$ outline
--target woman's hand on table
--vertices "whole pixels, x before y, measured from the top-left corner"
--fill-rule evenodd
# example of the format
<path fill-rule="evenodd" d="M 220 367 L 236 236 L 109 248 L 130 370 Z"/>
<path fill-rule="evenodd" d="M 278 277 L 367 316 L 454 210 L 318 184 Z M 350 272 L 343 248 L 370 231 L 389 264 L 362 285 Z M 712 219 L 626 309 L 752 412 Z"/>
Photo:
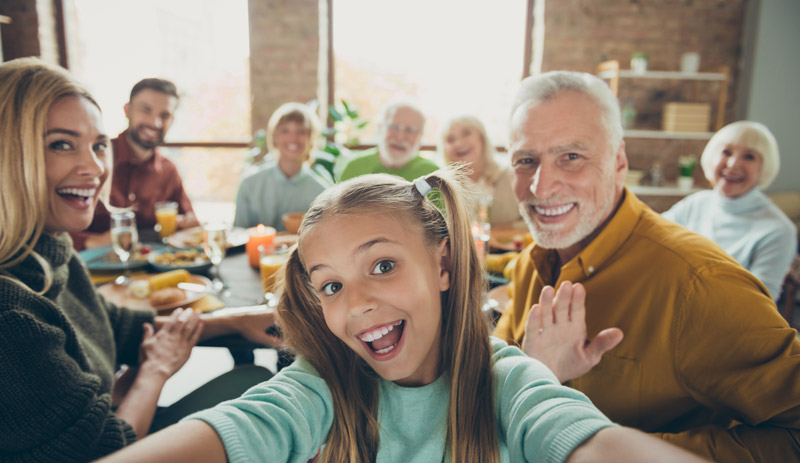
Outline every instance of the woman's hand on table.
<path fill-rule="evenodd" d="M 522 345 L 522 349 L 527 355 L 540 361 L 553 371 L 561 383 L 581 376 L 591 370 L 600 360 L 603 354 L 620 343 L 624 335 L 619 328 L 609 328 L 602 331 L 590 342 L 588 339 L 585 321 L 585 290 L 582 285 L 564 282 L 556 294 L 553 287 L 547 285 L 541 292 L 539 302 L 533 306 L 528 316 Z"/>
<path fill-rule="evenodd" d="M 145 324 L 143 338 L 140 348 L 139 363 L 140 369 L 144 369 L 146 365 L 150 368 L 166 375 L 167 378 L 171 376 L 183 366 L 190 356 L 192 349 L 196 344 L 203 329 L 203 324 L 198 313 L 190 309 L 178 308 L 169 317 L 159 317 L 158 329 L 156 331 L 151 324 Z"/>

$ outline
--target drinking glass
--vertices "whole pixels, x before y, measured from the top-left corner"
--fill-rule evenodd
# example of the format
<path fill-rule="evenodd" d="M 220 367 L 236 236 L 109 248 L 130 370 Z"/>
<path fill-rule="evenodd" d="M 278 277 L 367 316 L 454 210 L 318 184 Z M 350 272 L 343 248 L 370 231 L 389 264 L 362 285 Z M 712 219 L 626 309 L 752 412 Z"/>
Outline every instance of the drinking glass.
<path fill-rule="evenodd" d="M 177 229 L 178 203 L 173 201 L 160 201 L 155 203 L 155 217 L 157 223 L 155 227 L 156 231 L 158 232 L 162 242 L 166 242 L 167 238 L 173 234 Z"/>
<path fill-rule="evenodd" d="M 209 258 L 212 264 L 213 284 L 213 289 L 218 292 L 223 290 L 228 287 L 219 275 L 219 265 L 226 254 L 227 246 L 227 234 L 228 224 L 216 222 L 214 223 L 207 223 L 203 225 L 203 232 L 204 252 Z"/>
<path fill-rule="evenodd" d="M 259 264 L 264 294 L 264 298 L 268 305 L 274 305 L 278 302 L 275 294 L 276 286 L 276 275 L 280 269 L 288 259 L 289 253 L 289 246 L 283 245 L 277 248 L 273 246 L 259 246 L 260 258 Z"/>
<path fill-rule="evenodd" d="M 111 225 L 110 230 L 112 241 L 112 247 L 122 263 L 124 268 L 124 273 L 114 281 L 119 285 L 127 285 L 130 281 L 130 265 L 129 261 L 130 257 L 134 251 L 138 242 L 138 232 L 136 226 L 135 213 L 132 211 L 111 212 Z"/>

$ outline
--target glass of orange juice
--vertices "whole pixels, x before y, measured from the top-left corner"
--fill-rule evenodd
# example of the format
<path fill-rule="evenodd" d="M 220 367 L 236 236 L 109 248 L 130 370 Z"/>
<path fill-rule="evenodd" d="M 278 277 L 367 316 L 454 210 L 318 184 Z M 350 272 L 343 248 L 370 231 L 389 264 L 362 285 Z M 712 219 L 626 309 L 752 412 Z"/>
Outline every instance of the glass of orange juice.
<path fill-rule="evenodd" d="M 271 246 L 259 246 L 260 255 L 260 259 L 259 263 L 261 279 L 266 301 L 269 303 L 273 301 L 275 297 L 277 273 L 283 265 L 288 260 L 289 248 L 285 246 L 278 248 Z"/>
<path fill-rule="evenodd" d="M 156 229 L 163 241 L 177 230 L 178 203 L 173 201 L 161 201 L 156 203 L 155 206 Z"/>

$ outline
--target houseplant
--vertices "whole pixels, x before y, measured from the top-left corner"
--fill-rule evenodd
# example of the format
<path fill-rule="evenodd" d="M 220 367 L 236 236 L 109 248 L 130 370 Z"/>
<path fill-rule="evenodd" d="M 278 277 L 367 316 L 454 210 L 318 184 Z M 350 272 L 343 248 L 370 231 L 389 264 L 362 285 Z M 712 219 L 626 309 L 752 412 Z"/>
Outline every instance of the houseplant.
<path fill-rule="evenodd" d="M 326 170 L 333 178 L 337 178 L 336 168 L 341 168 L 352 155 L 349 148 L 360 144 L 360 135 L 364 128 L 368 125 L 369 121 L 361 119 L 358 108 L 342 99 L 336 104 L 328 107 L 328 114 L 334 125 L 323 129 L 322 134 L 325 138 L 322 153 L 316 153 L 314 168 Z"/>
<path fill-rule="evenodd" d="M 694 184 L 693 174 L 697 163 L 697 159 L 695 155 L 687 155 L 685 156 L 678 156 L 678 163 L 679 172 L 678 183 L 678 187 L 682 189 L 691 189 Z"/>

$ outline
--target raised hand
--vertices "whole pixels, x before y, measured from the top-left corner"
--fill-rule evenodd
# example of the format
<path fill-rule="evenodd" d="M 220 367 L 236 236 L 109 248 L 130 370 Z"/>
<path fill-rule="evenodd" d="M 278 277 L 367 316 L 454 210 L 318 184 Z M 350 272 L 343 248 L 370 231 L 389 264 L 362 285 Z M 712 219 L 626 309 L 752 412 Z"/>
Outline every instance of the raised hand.
<path fill-rule="evenodd" d="M 159 330 L 154 332 L 153 326 L 145 323 L 143 339 L 140 348 L 139 359 L 140 369 L 147 365 L 148 369 L 153 369 L 170 377 L 182 367 L 188 359 L 199 338 L 203 326 L 198 313 L 190 309 L 178 308 L 161 324 Z"/>
<path fill-rule="evenodd" d="M 609 328 L 602 331 L 590 342 L 587 337 L 585 319 L 585 302 L 586 292 L 582 285 L 564 282 L 556 294 L 553 287 L 547 285 L 541 292 L 539 302 L 533 306 L 529 314 L 521 349 L 528 355 L 540 361 L 550 368 L 562 383 L 581 376 L 593 368 L 600 360 L 603 354 L 620 343 L 624 335 L 619 328 Z"/>

